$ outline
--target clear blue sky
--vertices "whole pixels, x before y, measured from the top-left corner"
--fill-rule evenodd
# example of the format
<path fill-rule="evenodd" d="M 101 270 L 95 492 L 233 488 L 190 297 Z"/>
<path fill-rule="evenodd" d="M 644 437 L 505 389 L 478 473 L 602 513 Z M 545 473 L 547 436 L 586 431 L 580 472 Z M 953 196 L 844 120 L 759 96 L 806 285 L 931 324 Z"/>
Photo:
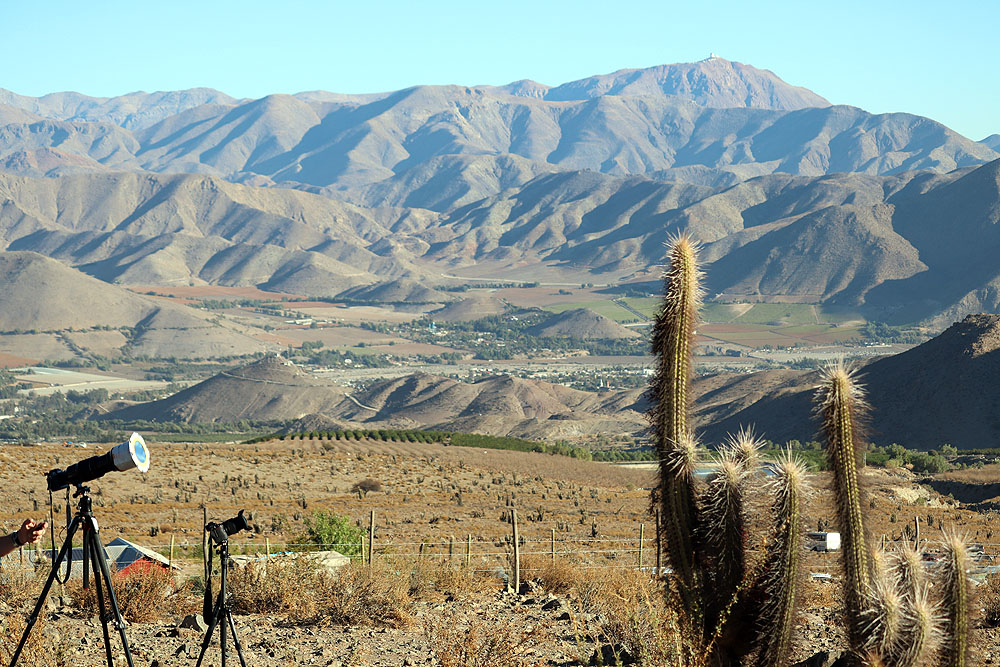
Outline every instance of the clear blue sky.
<path fill-rule="evenodd" d="M 995 0 L 787 2 L 732 0 L 675 2 L 662 0 L 586 0 L 424 1 L 214 0 L 155 2 L 107 0 L 0 0 L 0 87 L 32 97 L 65 89 L 103 97 L 139 90 L 166 90 L 205 86 L 242 98 L 319 89 L 349 93 L 393 90 L 417 84 L 501 84 L 526 77 L 551 85 L 617 69 L 700 60 L 711 53 L 771 70 L 790 83 L 810 88 L 833 102 L 856 105 L 873 112 L 906 111 L 931 117 L 976 140 L 1000 131 L 1000 3 Z"/>

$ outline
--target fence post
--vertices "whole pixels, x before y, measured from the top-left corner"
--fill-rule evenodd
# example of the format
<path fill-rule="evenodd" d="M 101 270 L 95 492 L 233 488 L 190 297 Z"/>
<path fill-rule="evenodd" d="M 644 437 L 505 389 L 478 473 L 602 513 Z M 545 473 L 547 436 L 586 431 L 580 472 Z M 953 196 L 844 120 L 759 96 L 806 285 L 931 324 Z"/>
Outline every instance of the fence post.
<path fill-rule="evenodd" d="M 472 534 L 468 534 L 467 538 L 466 555 L 466 567 L 470 567 L 471 565 L 472 538 Z"/>
<path fill-rule="evenodd" d="M 641 570 L 643 563 L 643 556 L 644 534 L 644 524 L 640 524 L 639 533 L 638 565 Z"/>
<path fill-rule="evenodd" d="M 914 548 L 919 550 L 920 536 L 920 529 L 919 518 L 916 514 L 914 517 Z"/>
<path fill-rule="evenodd" d="M 662 571 L 661 567 L 662 563 L 661 560 L 662 556 L 660 522 L 660 509 L 657 507 L 656 514 L 656 571 L 657 575 L 661 575 Z"/>
<path fill-rule="evenodd" d="M 453 559 L 454 553 L 454 536 L 449 536 L 448 550 L 448 554 L 449 562 Z"/>
<path fill-rule="evenodd" d="M 511 510 L 514 548 L 514 589 L 515 595 L 520 593 L 520 553 L 517 514 L 516 508 Z"/>
<path fill-rule="evenodd" d="M 374 541 L 375 529 L 375 511 L 371 510 L 370 516 L 368 554 L 368 564 L 372 566 L 373 560 Z"/>
<path fill-rule="evenodd" d="M 168 560 L 168 568 L 172 577 L 173 573 L 172 565 L 174 557 L 175 537 L 172 533 L 170 540 Z"/>
<path fill-rule="evenodd" d="M 555 531 L 554 527 L 551 531 L 551 539 L 550 543 L 551 549 L 550 548 L 551 554 L 551 560 L 553 564 L 555 562 L 556 554 L 556 548 Z"/>
<path fill-rule="evenodd" d="M 267 576 L 268 572 L 270 552 L 270 545 L 269 538 L 265 536 L 265 560 L 264 562 L 265 576 Z"/>

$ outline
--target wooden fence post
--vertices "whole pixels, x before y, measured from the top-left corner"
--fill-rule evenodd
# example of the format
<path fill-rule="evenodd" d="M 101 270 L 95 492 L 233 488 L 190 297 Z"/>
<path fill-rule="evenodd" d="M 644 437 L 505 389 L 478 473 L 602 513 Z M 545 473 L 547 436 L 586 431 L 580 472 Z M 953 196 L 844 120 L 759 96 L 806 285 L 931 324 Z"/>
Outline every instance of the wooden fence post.
<path fill-rule="evenodd" d="M 467 538 L 466 555 L 466 568 L 471 566 L 472 539 L 472 535 L 468 534 Z"/>
<path fill-rule="evenodd" d="M 551 531 L 550 552 L 551 550 L 551 562 L 554 563 L 556 556 L 556 548 L 555 531 L 554 527 Z"/>
<path fill-rule="evenodd" d="M 375 526 L 375 511 L 371 509 L 370 517 L 368 551 L 368 566 L 372 565 L 373 561 Z"/>
<path fill-rule="evenodd" d="M 660 509 L 657 507 L 656 514 L 656 571 L 657 575 L 662 575 L 662 562 L 661 560 L 662 556 L 660 522 Z"/>
<path fill-rule="evenodd" d="M 173 577 L 173 567 L 175 540 L 175 536 L 172 534 L 170 538 L 169 552 L 168 557 L 168 570 Z"/>
<path fill-rule="evenodd" d="M 269 564 L 270 550 L 270 545 L 269 538 L 265 536 L 265 559 L 264 563 L 265 575 L 266 577 L 268 573 Z"/>
<path fill-rule="evenodd" d="M 644 534 L 644 524 L 640 524 L 639 535 L 638 563 L 640 569 L 642 568 L 643 562 L 643 556 Z"/>
<path fill-rule="evenodd" d="M 455 543 L 454 536 L 449 536 L 448 549 L 448 556 L 449 562 L 453 560 L 454 554 L 454 545 Z"/>
<path fill-rule="evenodd" d="M 517 517 L 517 513 L 516 509 L 511 509 L 514 549 L 514 561 L 513 565 L 514 573 L 514 589 L 515 595 L 520 593 L 520 555 L 519 538 Z"/>

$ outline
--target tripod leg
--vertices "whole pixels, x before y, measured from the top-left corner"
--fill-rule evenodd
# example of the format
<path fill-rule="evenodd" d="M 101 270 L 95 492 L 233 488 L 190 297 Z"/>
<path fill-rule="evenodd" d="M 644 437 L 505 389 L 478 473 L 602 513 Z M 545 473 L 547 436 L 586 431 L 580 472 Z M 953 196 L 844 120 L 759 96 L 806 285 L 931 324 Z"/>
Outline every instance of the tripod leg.
<path fill-rule="evenodd" d="M 200 667 L 205 654 L 210 643 L 214 631 L 221 619 L 221 603 L 218 603 L 216 607 L 213 610 L 211 618 L 209 621 L 209 626 L 204 638 L 196 667 Z"/>
<path fill-rule="evenodd" d="M 57 576 L 59 567 L 70 551 L 74 534 L 78 530 L 81 521 L 79 517 L 75 517 L 69 526 L 65 540 L 47 578 L 46 582 L 33 610 L 28 619 L 25 629 L 12 657 L 10 667 L 15 667 L 32 629 L 36 622 L 50 590 Z"/>
<path fill-rule="evenodd" d="M 114 667 L 110 636 L 103 589 L 104 583 L 100 575 L 97 552 L 95 545 L 95 535 L 88 527 L 84 525 L 84 544 L 83 548 L 84 554 L 83 563 L 93 562 L 95 577 L 94 585 L 98 604 L 98 612 L 101 623 L 108 667 Z"/>
<path fill-rule="evenodd" d="M 233 639 L 237 652 L 240 661 L 241 667 L 246 667 L 245 657 L 244 656 L 242 646 L 237 635 L 235 624 L 231 610 L 227 607 L 225 611 Z"/>
<path fill-rule="evenodd" d="M 105 552 L 100 543 L 96 522 L 94 522 L 91 533 L 100 575 L 106 585 L 112 613 L 115 624 L 119 631 L 128 667 L 134 667 L 130 650 L 125 631 L 125 625 L 120 612 L 113 586 Z"/>

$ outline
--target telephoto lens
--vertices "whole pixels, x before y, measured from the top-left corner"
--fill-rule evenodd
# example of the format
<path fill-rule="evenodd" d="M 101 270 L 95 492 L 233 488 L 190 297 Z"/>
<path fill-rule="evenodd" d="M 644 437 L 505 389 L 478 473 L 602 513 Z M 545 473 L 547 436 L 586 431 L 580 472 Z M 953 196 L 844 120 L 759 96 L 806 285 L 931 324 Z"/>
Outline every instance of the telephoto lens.
<path fill-rule="evenodd" d="M 69 466 L 66 470 L 55 469 L 47 473 L 47 482 L 49 491 L 55 491 L 97 479 L 114 470 L 122 471 L 136 468 L 143 473 L 148 472 L 150 465 L 149 453 L 142 436 L 133 432 L 128 441 L 115 446 L 105 454 L 91 457 Z"/>
<path fill-rule="evenodd" d="M 227 535 L 231 536 L 243 530 L 249 529 L 249 524 L 244 514 L 245 510 L 240 510 L 236 516 L 224 521 L 222 526 Z"/>

